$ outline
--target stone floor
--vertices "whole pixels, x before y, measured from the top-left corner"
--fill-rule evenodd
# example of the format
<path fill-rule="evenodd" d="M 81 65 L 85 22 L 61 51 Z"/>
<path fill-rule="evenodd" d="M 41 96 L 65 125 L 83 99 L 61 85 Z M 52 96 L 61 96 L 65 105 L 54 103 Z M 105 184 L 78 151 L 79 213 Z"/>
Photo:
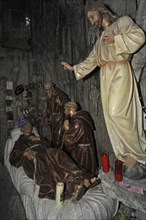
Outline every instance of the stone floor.
<path fill-rule="evenodd" d="M 13 185 L 8 172 L 5 166 L 0 162 L 0 219 L 3 220 L 26 220 L 26 218 L 22 203 L 18 193 L 17 192 L 13 186 Z"/>

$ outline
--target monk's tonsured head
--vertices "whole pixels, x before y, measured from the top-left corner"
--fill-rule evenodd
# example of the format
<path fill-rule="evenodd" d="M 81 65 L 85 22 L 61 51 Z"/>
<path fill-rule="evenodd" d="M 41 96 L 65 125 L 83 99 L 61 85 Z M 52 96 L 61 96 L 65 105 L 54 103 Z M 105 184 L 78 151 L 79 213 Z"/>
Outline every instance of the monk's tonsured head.
<path fill-rule="evenodd" d="M 64 107 L 64 112 L 66 116 L 68 115 L 73 116 L 71 115 L 75 114 L 78 109 L 78 104 L 77 103 L 73 101 L 70 101 L 66 103 Z"/>

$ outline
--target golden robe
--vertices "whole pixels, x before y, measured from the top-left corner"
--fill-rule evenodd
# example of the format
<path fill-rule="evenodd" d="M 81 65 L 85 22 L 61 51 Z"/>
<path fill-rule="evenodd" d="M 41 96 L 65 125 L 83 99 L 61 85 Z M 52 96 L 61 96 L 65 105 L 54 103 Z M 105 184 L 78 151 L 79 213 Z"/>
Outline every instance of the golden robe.
<path fill-rule="evenodd" d="M 131 18 L 127 16 L 123 16 L 117 20 L 103 32 L 101 36 L 97 41 L 93 49 L 87 58 L 82 62 L 78 64 L 73 66 L 76 77 L 77 80 L 82 78 L 89 74 L 95 67 L 100 66 L 100 79 L 101 95 L 104 115 L 107 128 L 108 132 L 112 145 L 114 151 L 117 158 L 123 161 L 125 156 L 130 155 L 134 157 L 138 162 L 145 164 L 146 162 L 146 140 L 144 132 L 142 126 L 142 107 L 139 98 L 136 81 L 134 75 L 131 70 L 129 62 L 131 55 L 137 51 L 145 42 L 145 36 L 143 30 L 136 24 L 135 24 Z M 104 36 L 111 33 L 115 33 L 115 42 L 111 44 L 106 44 L 102 41 Z"/>

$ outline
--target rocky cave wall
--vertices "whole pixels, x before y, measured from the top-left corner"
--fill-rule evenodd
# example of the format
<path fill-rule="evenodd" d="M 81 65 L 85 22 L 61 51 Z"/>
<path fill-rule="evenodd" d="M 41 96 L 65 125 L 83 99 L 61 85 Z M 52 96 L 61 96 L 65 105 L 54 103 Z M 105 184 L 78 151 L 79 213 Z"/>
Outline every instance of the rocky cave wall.
<path fill-rule="evenodd" d="M 31 13 L 31 47 L 30 51 L 24 44 L 16 44 L 4 46 L 4 34 L 3 36 L 4 26 L 2 0 L 0 0 L 0 78 L 0 160 L 3 162 L 4 147 L 10 131 L 16 121 L 21 115 L 21 111 L 28 103 L 28 99 L 31 104 L 39 103 L 41 107 L 45 105 L 45 99 L 43 91 L 43 85 L 45 81 L 52 80 L 59 87 L 68 93 L 69 97 L 80 103 L 83 109 L 89 111 L 95 123 L 96 129 L 95 133 L 98 155 L 105 151 L 111 153 L 112 149 L 107 133 L 103 117 L 100 95 L 99 71 L 98 67 L 90 76 L 83 80 L 76 81 L 74 75 L 68 72 L 65 72 L 60 64 L 63 59 L 73 64 L 83 60 L 90 51 L 98 35 L 90 25 L 85 17 L 86 6 L 95 1 L 91 0 L 34 0 L 26 1 L 28 6 L 30 3 Z M 26 219 L 25 214 L 19 197 L 13 186 L 7 171 L 1 162 L 0 167 L 1 175 L 0 179 L 1 191 L 0 213 L 1 219 Z M 112 10 L 119 15 L 128 14 L 146 31 L 146 0 L 99 0 L 110 6 Z M 146 105 L 146 67 L 145 63 L 146 57 L 146 46 L 133 56 L 132 63 L 141 91 L 143 105 Z M 24 92 L 16 97 L 15 90 L 18 85 L 24 85 Z M 5 2 L 12 3 L 13 8 L 16 9 L 16 3 L 18 3 L 18 10 L 20 6 L 20 2 L 26 2 L 18 0 L 13 1 L 7 0 Z M 47 136 L 48 128 L 41 128 L 42 133 Z M 28 97 L 26 92 L 30 89 L 32 96 Z"/>

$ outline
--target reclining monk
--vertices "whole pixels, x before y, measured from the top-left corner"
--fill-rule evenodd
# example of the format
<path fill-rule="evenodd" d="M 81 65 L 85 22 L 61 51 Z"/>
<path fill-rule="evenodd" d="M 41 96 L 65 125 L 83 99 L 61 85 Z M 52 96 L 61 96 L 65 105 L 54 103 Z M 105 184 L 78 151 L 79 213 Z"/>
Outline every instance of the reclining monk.
<path fill-rule="evenodd" d="M 44 198 L 55 199 L 56 193 L 56 184 L 59 182 L 63 182 L 65 185 L 64 199 L 74 198 L 74 199 L 78 200 L 84 195 L 83 191 L 85 192 L 83 185 L 84 179 L 83 173 L 68 155 L 62 150 L 54 148 L 51 148 L 51 142 L 43 137 L 37 136 L 32 133 L 32 126 L 29 121 L 25 121 L 21 128 L 22 133 L 19 138 L 15 143 L 14 147 L 10 154 L 9 160 L 12 165 L 18 168 L 22 166 L 25 172 L 28 177 L 35 180 L 36 184 L 40 186 L 39 194 L 39 198 Z"/>

